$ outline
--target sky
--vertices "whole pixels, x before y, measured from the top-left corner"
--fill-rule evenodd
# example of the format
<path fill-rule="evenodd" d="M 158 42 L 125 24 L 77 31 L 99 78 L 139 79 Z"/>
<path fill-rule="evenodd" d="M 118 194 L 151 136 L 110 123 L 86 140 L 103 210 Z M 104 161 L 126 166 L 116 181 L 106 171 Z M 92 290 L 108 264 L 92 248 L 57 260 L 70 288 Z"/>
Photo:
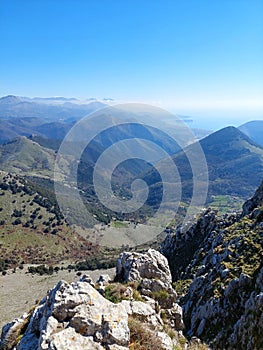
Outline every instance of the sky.
<path fill-rule="evenodd" d="M 174 113 L 193 117 L 193 126 L 215 129 L 227 124 L 238 125 L 248 120 L 263 119 L 263 0 L 79 0 L 0 0 L 0 96 L 11 94 L 32 97 L 63 96 L 84 99 L 92 97 L 101 98 L 112 98 L 118 101 L 141 102 L 157 105 Z"/>

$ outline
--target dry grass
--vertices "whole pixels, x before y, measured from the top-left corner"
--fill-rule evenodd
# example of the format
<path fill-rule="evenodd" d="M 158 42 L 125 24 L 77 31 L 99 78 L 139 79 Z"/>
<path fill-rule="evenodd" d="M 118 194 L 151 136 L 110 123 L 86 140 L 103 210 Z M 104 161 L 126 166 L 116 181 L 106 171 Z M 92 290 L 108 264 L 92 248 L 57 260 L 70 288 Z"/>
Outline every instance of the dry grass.
<path fill-rule="evenodd" d="M 137 319 L 131 316 L 130 315 L 128 323 L 130 331 L 130 342 L 129 349 L 134 350 L 164 350 L 164 348 L 161 342 L 161 341 L 154 332 L 147 327 L 144 323 Z"/>

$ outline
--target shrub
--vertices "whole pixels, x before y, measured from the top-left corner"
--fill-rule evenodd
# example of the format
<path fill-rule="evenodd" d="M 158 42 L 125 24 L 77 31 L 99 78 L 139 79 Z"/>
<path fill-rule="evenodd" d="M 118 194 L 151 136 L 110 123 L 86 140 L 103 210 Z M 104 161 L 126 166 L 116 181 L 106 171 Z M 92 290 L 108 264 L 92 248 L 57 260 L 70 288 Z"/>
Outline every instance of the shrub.
<path fill-rule="evenodd" d="M 19 219 L 17 219 L 11 223 L 14 225 L 18 225 L 21 224 L 21 219 L 17 218 Z"/>
<path fill-rule="evenodd" d="M 8 190 L 9 186 L 5 183 L 1 183 L 0 186 L 1 189 L 4 190 Z"/>
<path fill-rule="evenodd" d="M 22 216 L 22 212 L 19 210 L 15 209 L 12 215 L 13 217 L 17 217 L 18 218 Z"/>
<path fill-rule="evenodd" d="M 178 296 L 182 296 L 182 295 L 186 294 L 192 281 L 191 279 L 188 279 L 184 280 L 178 280 L 174 282 L 173 283 L 173 287 L 175 290 Z"/>

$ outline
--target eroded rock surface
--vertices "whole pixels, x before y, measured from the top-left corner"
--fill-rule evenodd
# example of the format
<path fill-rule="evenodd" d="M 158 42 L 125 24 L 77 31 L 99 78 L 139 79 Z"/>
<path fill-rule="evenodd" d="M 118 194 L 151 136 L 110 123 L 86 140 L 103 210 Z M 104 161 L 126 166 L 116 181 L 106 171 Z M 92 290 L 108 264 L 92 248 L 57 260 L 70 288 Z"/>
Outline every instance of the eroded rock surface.
<path fill-rule="evenodd" d="M 14 343 L 10 343 L 11 338 L 19 339 L 19 335 L 23 336 L 14 349 L 18 350 L 55 349 L 114 349 L 128 348 L 129 341 L 128 315 L 123 304 L 113 304 L 101 296 L 88 282 L 80 281 L 69 284 L 64 281 L 60 281 L 53 290 L 51 290 L 35 309 L 31 315 L 27 315 L 22 319 L 9 324 L 4 327 L 1 339 L 1 345 L 9 344 L 11 350 Z M 24 328 L 23 333 L 16 332 L 19 326 L 21 330 Z"/>
<path fill-rule="evenodd" d="M 130 323 L 143 330 L 147 337 L 152 337 L 159 345 L 159 350 L 173 350 L 175 346 L 179 346 L 178 338 L 185 340 L 182 334 L 183 325 L 182 316 L 182 308 L 174 302 L 176 294 L 171 285 L 171 275 L 166 258 L 156 251 L 151 249 L 146 254 L 128 253 L 122 253 L 118 261 L 117 271 L 123 266 L 122 276 L 126 276 L 126 281 L 142 281 L 140 298 L 145 301 L 135 301 L 132 292 L 140 293 L 127 284 L 123 286 L 125 300 L 114 304 L 102 296 L 105 292 L 105 287 L 109 286 L 111 282 L 108 276 L 101 276 L 97 283 L 98 291 L 89 276 L 83 276 L 80 281 L 69 284 L 61 280 L 33 310 L 8 324 L 3 329 L 0 344 L 0 349 L 9 350 L 86 350 L 128 350 L 131 341 L 130 334 Z M 173 338 L 166 330 L 168 325 L 173 333 Z M 162 318 L 161 312 L 163 316 L 165 311 L 165 323 Z"/>
<path fill-rule="evenodd" d="M 196 336 L 207 342 L 214 349 L 245 350 L 263 350 L 263 263 L 262 259 L 263 253 L 263 183 L 253 197 L 244 204 L 242 213 L 218 216 L 216 212 L 211 210 L 204 212 L 194 224 L 184 232 L 180 227 L 173 233 L 168 235 L 162 246 L 162 251 L 169 261 L 175 283 L 179 286 L 185 281 L 189 281 L 188 287 L 185 292 L 181 294 L 179 303 L 183 308 L 185 330 L 189 336 Z"/>
<path fill-rule="evenodd" d="M 172 278 L 170 270 L 167 259 L 163 255 L 157 251 L 153 249 L 149 249 L 145 254 L 141 253 L 131 252 L 123 252 L 120 256 L 117 262 L 116 275 L 116 279 L 126 282 L 129 281 L 134 281 L 144 279 L 154 279 L 163 282 L 165 286 L 169 287 L 172 281 Z"/>

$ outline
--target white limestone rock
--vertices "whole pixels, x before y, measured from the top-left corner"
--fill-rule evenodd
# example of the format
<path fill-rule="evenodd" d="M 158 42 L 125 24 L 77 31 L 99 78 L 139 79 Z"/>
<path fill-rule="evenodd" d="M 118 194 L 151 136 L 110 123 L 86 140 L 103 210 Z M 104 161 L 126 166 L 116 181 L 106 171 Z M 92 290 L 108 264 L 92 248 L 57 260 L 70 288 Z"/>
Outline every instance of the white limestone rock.
<path fill-rule="evenodd" d="M 128 281 L 137 281 L 143 279 L 152 279 L 159 280 L 164 283 L 165 286 L 169 287 L 172 282 L 172 278 L 167 259 L 163 255 L 157 251 L 153 249 L 149 249 L 146 254 L 131 252 L 123 252 L 120 256 L 117 262 L 116 273 L 116 278 L 121 281 L 127 282 Z"/>
<path fill-rule="evenodd" d="M 39 350 L 92 349 L 96 350 L 107 349 L 128 349 L 129 341 L 130 337 L 128 325 L 128 315 L 125 308 L 122 304 L 114 304 L 104 298 L 87 282 L 80 281 L 69 284 L 61 280 L 48 294 L 33 312 L 24 334 L 15 348 L 9 348 L 20 350 Z M 1 339 L 1 345 L 8 343 L 12 346 L 9 340 L 11 332 L 16 335 L 15 330 L 19 325 L 24 324 L 28 314 L 23 319 L 19 320 L 5 327 Z"/>

